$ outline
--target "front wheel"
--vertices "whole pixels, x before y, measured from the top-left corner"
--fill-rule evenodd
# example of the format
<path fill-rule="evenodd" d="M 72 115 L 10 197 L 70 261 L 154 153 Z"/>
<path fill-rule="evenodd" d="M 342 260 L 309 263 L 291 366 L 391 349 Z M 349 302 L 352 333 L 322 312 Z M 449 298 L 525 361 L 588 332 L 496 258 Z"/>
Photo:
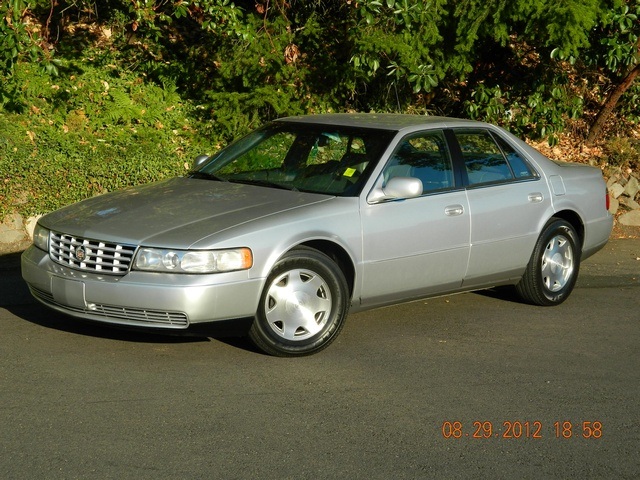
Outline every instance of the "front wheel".
<path fill-rule="evenodd" d="M 330 258 L 318 251 L 308 248 L 297 248 L 284 255 L 268 276 L 255 319 L 248 335 L 255 345 L 266 353 L 278 356 L 300 356 L 315 353 L 327 347 L 335 338 L 342 328 L 349 306 L 348 287 L 342 271 Z"/>
<path fill-rule="evenodd" d="M 516 290 L 521 299 L 529 303 L 545 306 L 551 306 L 560 304 L 568 297 L 575 285 L 579 270 L 581 252 L 577 233 L 572 225 L 562 219 L 552 218 L 544 228 L 535 246 L 529 263 L 521 280 L 516 286 Z"/>

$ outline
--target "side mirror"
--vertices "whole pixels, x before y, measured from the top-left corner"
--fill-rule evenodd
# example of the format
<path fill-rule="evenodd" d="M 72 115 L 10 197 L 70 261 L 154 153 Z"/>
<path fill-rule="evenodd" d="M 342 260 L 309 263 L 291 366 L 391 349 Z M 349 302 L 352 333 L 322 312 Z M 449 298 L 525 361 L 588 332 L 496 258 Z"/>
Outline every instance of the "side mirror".
<path fill-rule="evenodd" d="M 423 194 L 423 185 L 420 179 L 413 177 L 392 177 L 384 187 L 377 187 L 371 192 L 368 198 L 368 203 L 378 203 L 389 200 L 414 198 Z"/>
<path fill-rule="evenodd" d="M 195 170 L 208 160 L 211 156 L 204 154 L 203 155 L 199 155 L 194 159 L 192 167 L 194 171 Z"/>

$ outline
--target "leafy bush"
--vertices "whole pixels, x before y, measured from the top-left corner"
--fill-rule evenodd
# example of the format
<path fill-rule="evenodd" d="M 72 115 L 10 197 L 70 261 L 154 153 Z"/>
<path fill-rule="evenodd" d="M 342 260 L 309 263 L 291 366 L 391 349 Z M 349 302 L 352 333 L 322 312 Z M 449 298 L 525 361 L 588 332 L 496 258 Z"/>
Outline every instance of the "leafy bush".
<path fill-rule="evenodd" d="M 608 162 L 610 166 L 618 167 L 623 169 L 630 168 L 636 170 L 636 171 L 640 169 L 640 141 L 631 139 L 626 137 L 612 137 L 604 144 L 604 150 L 608 157 Z"/>
<path fill-rule="evenodd" d="M 463 103 L 469 118 L 482 120 L 503 126 L 517 135 L 533 138 L 547 138 L 550 145 L 555 145 L 558 141 L 558 134 L 564 130 L 566 119 L 575 119 L 582 115 L 583 108 L 582 99 L 578 96 L 572 94 L 565 87 L 557 86 L 552 88 L 542 85 L 535 91 L 525 94 L 511 88 L 503 92 L 500 86 L 488 87 L 484 84 L 479 84 L 472 93 L 472 97 Z"/>
<path fill-rule="evenodd" d="M 71 61 L 63 67 L 72 74 L 53 78 L 28 64 L 18 64 L 13 74 L 21 86 L 18 93 L 23 113 L 0 113 L 0 178 L 4 185 L 0 197 L 0 218 L 14 209 L 26 215 L 46 212 L 75 201 L 129 185 L 144 183 L 184 173 L 194 157 L 201 153 L 213 153 L 215 142 L 201 134 L 198 126 L 193 124 L 194 106 L 181 100 L 174 90 L 145 82 L 134 74 L 104 68 L 80 61 L 77 66 Z"/>
<path fill-rule="evenodd" d="M 640 89 L 622 81 L 639 64 L 638 41 L 640 8 L 634 0 L 599 1 L 515 0 L 511 2 L 398 0 L 104 0 L 3 0 L 0 4 L 0 166 L 0 216 L 16 208 L 24 213 L 43 212 L 96 193 L 181 173 L 196 154 L 210 151 L 272 118 L 295 114 L 337 111 L 394 111 L 470 117 L 503 125 L 518 134 L 555 143 L 563 129 L 577 117 L 584 126 L 603 104 L 607 92 L 620 86 L 626 88 L 617 110 L 629 121 L 638 121 Z"/>

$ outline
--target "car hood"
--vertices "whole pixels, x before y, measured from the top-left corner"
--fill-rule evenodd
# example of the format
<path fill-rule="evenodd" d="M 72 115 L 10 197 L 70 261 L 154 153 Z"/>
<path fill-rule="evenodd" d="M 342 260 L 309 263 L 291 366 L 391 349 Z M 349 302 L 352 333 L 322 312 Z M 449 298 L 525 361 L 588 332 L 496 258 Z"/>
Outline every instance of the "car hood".
<path fill-rule="evenodd" d="M 168 180 L 131 188 L 91 198 L 49 214 L 41 219 L 40 224 L 55 231 L 85 238 L 137 245 L 156 246 L 171 248 L 187 248 L 204 238 L 236 226 L 278 213 L 316 203 L 331 200 L 330 196 L 257 186 L 188 178 L 176 178 Z"/>

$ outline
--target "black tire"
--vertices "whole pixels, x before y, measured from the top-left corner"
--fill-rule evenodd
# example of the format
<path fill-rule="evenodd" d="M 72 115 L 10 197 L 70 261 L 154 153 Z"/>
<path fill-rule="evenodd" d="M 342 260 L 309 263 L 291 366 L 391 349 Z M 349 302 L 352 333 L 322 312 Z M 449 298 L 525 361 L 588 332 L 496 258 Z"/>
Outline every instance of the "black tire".
<path fill-rule="evenodd" d="M 544 306 L 551 306 L 558 305 L 567 299 L 575 285 L 579 271 L 581 250 L 578 236 L 573 226 L 564 220 L 553 217 L 546 225 L 537 241 L 529 263 L 521 280 L 516 286 L 516 292 L 522 300 L 528 303 Z"/>
<path fill-rule="evenodd" d="M 249 337 L 256 346 L 266 353 L 277 356 L 300 356 L 313 354 L 327 347 L 336 337 L 342 328 L 348 311 L 349 303 L 349 290 L 343 272 L 329 257 L 314 249 L 299 247 L 285 254 L 274 267 L 267 279 L 255 319 L 249 331 Z"/>

